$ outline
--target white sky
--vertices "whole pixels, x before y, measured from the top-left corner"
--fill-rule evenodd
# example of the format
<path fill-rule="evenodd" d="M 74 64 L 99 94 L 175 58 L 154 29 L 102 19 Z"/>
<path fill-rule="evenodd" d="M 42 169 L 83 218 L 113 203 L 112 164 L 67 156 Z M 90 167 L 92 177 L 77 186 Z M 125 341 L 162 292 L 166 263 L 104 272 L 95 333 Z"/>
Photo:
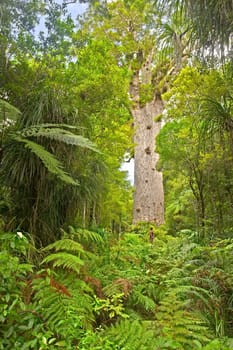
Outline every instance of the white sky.
<path fill-rule="evenodd" d="M 128 173 L 128 179 L 130 180 L 131 184 L 134 184 L 134 159 L 131 159 L 130 162 L 126 162 L 122 164 L 121 168 L 123 171 L 127 171 Z"/>
<path fill-rule="evenodd" d="M 82 14 L 85 10 L 87 8 L 87 4 L 79 4 L 77 0 L 77 3 L 72 4 L 72 3 L 67 5 L 67 10 L 70 12 L 73 19 L 76 19 L 77 15 Z M 56 3 L 61 4 L 62 4 L 63 1 L 61 0 L 56 0 Z"/>

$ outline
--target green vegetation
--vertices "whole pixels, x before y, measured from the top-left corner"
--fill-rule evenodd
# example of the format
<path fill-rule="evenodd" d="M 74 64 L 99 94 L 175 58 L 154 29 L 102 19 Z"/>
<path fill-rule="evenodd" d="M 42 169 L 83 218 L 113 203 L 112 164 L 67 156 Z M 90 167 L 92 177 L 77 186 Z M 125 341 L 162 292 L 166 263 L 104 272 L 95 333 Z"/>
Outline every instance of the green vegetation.
<path fill-rule="evenodd" d="M 175 237 L 167 234 L 162 228 L 154 230 L 156 235 L 153 245 L 148 241 L 148 228 L 144 225 L 122 235 L 120 239 L 115 239 L 107 232 L 98 233 L 85 230 L 70 228 L 69 233 L 63 232 L 62 239 L 38 251 L 33 246 L 29 238 L 20 232 L 1 235 L 1 296 L 1 348 L 13 349 L 130 349 L 171 349 L 223 349 L 232 349 L 232 295 L 233 241 L 229 239 L 213 241 L 208 245 L 199 242 L 195 232 L 180 231 Z"/>
<path fill-rule="evenodd" d="M 83 1 L 88 6 L 85 14 L 76 20 L 69 15 L 69 0 L 60 5 L 55 0 L 41 1 L 16 1 L 2 0 L 0 12 L 0 280 L 0 350 L 91 350 L 233 350 L 233 344 L 233 112 L 233 69 L 229 37 L 232 32 L 232 4 L 228 1 L 147 1 L 143 0 Z M 134 157 L 133 115 L 138 105 L 143 120 L 142 110 L 149 115 L 149 106 L 159 100 L 164 109 L 154 120 L 164 124 L 155 141 L 159 159 L 158 163 L 148 165 L 154 171 L 156 166 L 162 172 L 165 197 L 165 224 L 159 226 L 147 221 L 132 226 L 133 188 L 121 167 L 126 156 Z M 146 123 L 145 132 L 152 133 L 152 123 Z M 152 243 L 149 237 L 149 231 L 152 226 L 155 236 Z M 39 34 L 37 25 L 41 22 L 45 26 Z M 72 1 L 73 6 L 78 6 L 78 1 Z"/>

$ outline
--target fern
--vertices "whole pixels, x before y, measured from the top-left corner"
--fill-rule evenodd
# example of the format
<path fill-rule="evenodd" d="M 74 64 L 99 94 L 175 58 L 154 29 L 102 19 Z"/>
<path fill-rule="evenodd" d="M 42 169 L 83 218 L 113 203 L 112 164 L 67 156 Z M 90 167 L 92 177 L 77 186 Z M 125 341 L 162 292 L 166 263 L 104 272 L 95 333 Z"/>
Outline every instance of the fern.
<path fill-rule="evenodd" d="M 155 308 L 155 304 L 154 300 L 150 297 L 148 295 L 144 294 L 142 290 L 139 290 L 142 288 L 135 288 L 137 289 L 133 289 L 132 294 L 130 300 L 130 302 L 136 306 L 136 307 L 138 306 L 147 311 L 153 311 Z"/>
<path fill-rule="evenodd" d="M 43 251 L 47 251 L 51 250 L 60 251 L 62 250 L 75 252 L 79 254 L 84 254 L 84 250 L 81 244 L 73 240 L 66 238 L 59 240 L 43 248 Z"/>
<path fill-rule="evenodd" d="M 84 331 L 90 329 L 94 320 L 92 309 L 92 298 L 89 294 L 92 290 L 82 281 L 74 280 L 73 276 L 71 275 L 63 279 L 61 275 L 59 277 L 60 281 L 55 283 L 55 281 L 50 272 L 50 277 L 33 280 L 33 288 L 35 295 L 34 299 L 36 300 L 35 307 L 37 312 L 41 315 L 47 328 L 54 333 L 56 340 L 55 345 L 63 344 L 64 348 L 73 349 L 76 342 L 81 338 Z M 60 290 L 55 286 L 60 285 Z M 69 290 L 69 294 L 65 291 Z"/>
<path fill-rule="evenodd" d="M 29 126 L 26 128 L 22 129 L 21 133 L 25 133 L 25 137 L 27 132 L 30 134 L 30 131 L 31 129 L 33 133 L 35 129 L 36 130 L 37 130 L 41 128 L 51 128 L 49 127 L 56 128 L 63 128 L 73 130 L 81 129 L 81 127 L 78 128 L 77 126 L 68 124 L 58 123 L 39 123 L 41 124 L 36 124 Z"/>
<path fill-rule="evenodd" d="M 104 239 L 103 238 L 98 232 L 90 231 L 91 230 L 77 228 L 77 229 L 71 226 L 69 226 L 69 235 L 74 236 L 72 237 L 76 239 L 80 242 L 90 243 L 92 242 L 102 244 L 104 243 Z"/>
<path fill-rule="evenodd" d="M 233 340 L 231 339 L 224 338 L 222 339 L 216 339 L 212 341 L 207 345 L 203 348 L 200 350 L 232 350 L 233 346 Z"/>
<path fill-rule="evenodd" d="M 65 252 L 59 252 L 57 253 L 51 254 L 45 258 L 43 259 L 42 264 L 52 262 L 52 264 L 54 268 L 59 267 L 61 267 L 70 271 L 73 271 L 79 274 L 81 266 L 83 266 L 85 262 L 78 257 L 72 254 Z"/>
<path fill-rule="evenodd" d="M 82 266 L 84 266 L 84 259 L 88 257 L 92 256 L 92 254 L 84 250 L 83 246 L 79 243 L 73 240 L 66 238 L 57 241 L 45 247 L 42 251 L 46 252 L 48 251 L 55 250 L 55 253 L 50 254 L 42 260 L 42 264 L 46 264 L 51 262 L 54 268 L 59 267 L 63 268 L 63 269 L 79 273 Z"/>
<path fill-rule="evenodd" d="M 104 332 L 104 339 L 110 341 L 117 346 L 117 349 L 132 350 L 132 349 L 143 350 L 154 349 L 155 336 L 153 330 L 145 324 L 135 321 L 128 320 L 124 320 L 112 326 Z"/>
<path fill-rule="evenodd" d="M 191 348 L 200 348 L 201 344 L 206 344 L 210 339 L 211 335 L 209 334 L 208 329 L 205 325 L 203 321 L 197 315 L 186 310 L 187 302 L 182 301 L 178 299 L 176 294 L 172 292 L 166 294 L 165 298 L 161 301 L 159 306 L 156 312 L 156 316 L 157 322 L 155 323 L 159 334 L 179 342 L 183 345 L 185 349 L 189 350 Z"/>
<path fill-rule="evenodd" d="M 6 101 L 0 98 L 0 117 L 1 121 L 6 121 L 6 119 L 16 120 L 20 113 L 20 111 L 16 108 Z"/>
<path fill-rule="evenodd" d="M 119 279 L 115 279 L 110 285 L 105 286 L 104 291 L 104 292 L 107 296 L 111 296 L 118 293 L 123 293 L 124 297 L 128 297 L 132 290 L 132 284 L 128 279 L 124 278 L 117 278 Z"/>
<path fill-rule="evenodd" d="M 43 124 L 41 125 L 35 125 L 28 128 L 22 130 L 20 133 L 23 137 L 44 137 L 71 145 L 87 148 L 93 151 L 98 152 L 99 152 L 96 147 L 91 141 L 84 137 L 80 135 L 76 135 L 73 133 L 64 129 L 62 129 L 56 125 L 57 126 L 52 128 L 53 124 Z M 67 127 L 67 126 L 63 124 L 63 126 Z M 52 127 L 48 127 L 48 125 L 50 126 Z"/>
<path fill-rule="evenodd" d="M 30 141 L 26 139 L 19 136 L 13 136 L 13 139 L 19 142 L 24 143 L 26 148 L 30 149 L 30 151 L 37 155 L 44 165 L 48 170 L 51 173 L 58 177 L 59 179 L 68 184 L 77 186 L 78 183 L 64 171 L 61 163 L 55 157 L 42 146 L 32 141 Z"/>

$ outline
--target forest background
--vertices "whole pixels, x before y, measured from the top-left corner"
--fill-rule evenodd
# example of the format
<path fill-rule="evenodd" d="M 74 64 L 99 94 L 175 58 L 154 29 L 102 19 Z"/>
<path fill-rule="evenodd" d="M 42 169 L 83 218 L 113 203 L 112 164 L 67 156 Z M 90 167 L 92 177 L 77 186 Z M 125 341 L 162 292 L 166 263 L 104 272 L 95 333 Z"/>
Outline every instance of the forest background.
<path fill-rule="evenodd" d="M 1 219 L 0 252 L 0 349 L 109 349 L 134 350 L 185 349 L 233 350 L 233 243 L 232 239 L 233 175 L 233 93 L 232 36 L 233 10 L 231 1 L 149 1 L 139 0 L 93 1 L 65 1 L 2 0 L 0 7 L 0 112 L 1 121 L 0 214 Z M 147 191 L 146 202 L 161 198 L 160 207 L 155 206 L 157 221 L 135 219 L 143 198 L 136 197 L 138 181 L 133 188 L 122 168 L 123 163 L 137 157 L 140 146 L 146 158 L 154 161 L 152 170 L 160 181 L 156 191 Z M 136 123 L 146 110 L 157 133 L 152 135 L 155 149 L 145 149 L 144 144 L 134 142 L 141 123 Z M 70 14 L 69 6 L 78 9 L 82 2 L 84 13 L 76 18 Z M 144 173 L 137 166 L 135 176 L 145 182 Z M 156 238 L 150 243 L 148 233 L 151 226 Z M 146 130 L 154 130 L 152 126 L 146 125 Z"/>

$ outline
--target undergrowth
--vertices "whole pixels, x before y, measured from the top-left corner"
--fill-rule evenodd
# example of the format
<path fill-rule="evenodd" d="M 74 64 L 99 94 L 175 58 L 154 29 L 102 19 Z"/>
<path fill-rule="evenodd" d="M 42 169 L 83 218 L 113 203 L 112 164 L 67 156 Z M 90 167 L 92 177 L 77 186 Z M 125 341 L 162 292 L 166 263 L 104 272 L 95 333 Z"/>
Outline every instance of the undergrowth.
<path fill-rule="evenodd" d="M 63 232 L 63 238 L 38 251 L 30 240 L 30 236 L 19 233 L 0 234 L 1 251 L 0 256 L 0 350 L 25 349 L 124 350 L 168 350 L 172 349 L 183 350 L 197 349 L 208 350 L 229 350 L 233 348 L 232 333 L 233 305 L 232 301 L 233 283 L 232 273 L 233 269 L 233 243 L 232 239 L 211 242 L 207 245 L 199 242 L 190 235 L 181 233 L 175 236 L 167 235 L 163 229 L 156 229 L 156 237 L 153 244 L 149 243 L 147 229 L 137 228 L 116 238 L 110 234 L 70 228 L 69 232 Z"/>

